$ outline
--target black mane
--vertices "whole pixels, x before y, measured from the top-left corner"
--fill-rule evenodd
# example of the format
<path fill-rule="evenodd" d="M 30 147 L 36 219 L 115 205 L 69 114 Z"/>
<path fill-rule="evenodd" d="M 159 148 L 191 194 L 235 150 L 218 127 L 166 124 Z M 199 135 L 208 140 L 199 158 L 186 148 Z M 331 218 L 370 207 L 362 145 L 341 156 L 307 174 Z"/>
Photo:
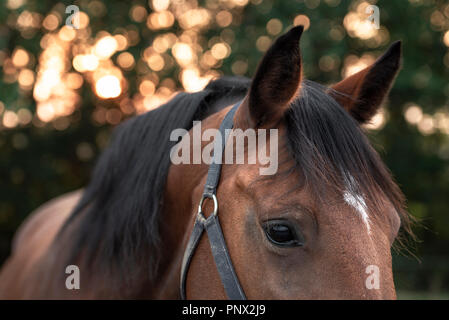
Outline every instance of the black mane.
<path fill-rule="evenodd" d="M 191 129 L 193 120 L 201 120 L 223 108 L 243 98 L 249 88 L 250 79 L 233 77 L 220 79 L 212 82 L 201 92 L 191 94 L 181 93 L 164 105 L 152 111 L 126 121 L 115 130 L 111 143 L 101 156 L 96 166 L 90 183 L 65 226 L 69 225 L 76 217 L 80 217 L 80 226 L 76 231 L 70 259 L 75 259 L 83 250 L 91 258 L 110 264 L 114 261 L 126 270 L 132 269 L 142 257 L 143 248 L 152 247 L 152 256 L 144 258 L 151 262 L 150 277 L 155 276 L 158 260 L 160 206 L 170 163 L 169 151 L 176 142 L 169 142 L 170 132 L 177 128 Z M 407 216 L 403 208 L 403 196 L 377 154 L 372 148 L 356 121 L 327 93 L 328 88 L 307 80 L 302 83 L 301 94 L 285 115 L 288 135 L 286 145 L 295 162 L 295 168 L 304 178 L 304 183 L 321 189 L 317 193 L 326 189 L 341 192 L 345 185 L 344 181 L 349 177 L 357 187 L 357 191 L 366 196 L 371 203 L 377 203 L 380 194 L 388 197 L 405 220 Z"/>

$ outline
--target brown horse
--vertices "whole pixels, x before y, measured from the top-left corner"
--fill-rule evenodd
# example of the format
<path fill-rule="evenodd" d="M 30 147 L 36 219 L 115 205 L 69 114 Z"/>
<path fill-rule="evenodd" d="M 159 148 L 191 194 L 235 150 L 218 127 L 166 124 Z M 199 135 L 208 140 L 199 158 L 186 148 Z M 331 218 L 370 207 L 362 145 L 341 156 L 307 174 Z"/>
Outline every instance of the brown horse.
<path fill-rule="evenodd" d="M 304 28 L 296 27 L 277 39 L 262 59 L 252 81 L 241 78 L 224 78 L 211 82 L 203 91 L 191 94 L 181 93 L 160 108 L 129 120 L 118 127 L 109 146 L 99 159 L 91 181 L 86 190 L 65 195 L 44 205 L 28 218 L 15 237 L 12 252 L 0 273 L 0 298 L 141 298 L 176 299 L 180 297 L 180 276 L 182 259 L 192 230 L 208 169 L 208 163 L 171 163 L 170 156 L 173 147 L 185 147 L 191 160 L 195 151 L 193 120 L 201 120 L 201 132 L 218 127 L 233 104 L 242 101 L 233 119 L 234 129 L 249 130 L 278 129 L 278 168 L 274 175 L 261 176 L 259 169 L 267 165 L 258 160 L 254 163 L 223 163 L 217 194 L 220 205 L 218 214 L 231 260 L 242 288 L 249 299 L 391 299 L 396 297 L 392 273 L 391 248 L 401 226 L 408 230 L 409 218 L 403 207 L 403 196 L 375 151 L 370 145 L 360 126 L 371 119 L 388 93 L 400 66 L 401 44 L 397 41 L 374 64 L 330 87 L 326 87 L 303 79 L 299 40 Z M 186 277 L 186 296 L 190 299 L 221 299 L 227 297 L 215 265 L 207 234 L 203 234 L 195 251 Z M 79 267 L 80 289 L 66 288 L 68 264 Z M 178 128 L 191 129 L 180 141 L 171 141 L 170 134 Z M 249 139 L 244 138 L 244 156 L 250 156 Z M 209 200 L 204 207 L 204 212 L 212 212 L 212 204 Z M 204 151 L 210 141 L 201 141 L 200 151 Z M 267 135 L 264 144 L 274 143 Z"/>

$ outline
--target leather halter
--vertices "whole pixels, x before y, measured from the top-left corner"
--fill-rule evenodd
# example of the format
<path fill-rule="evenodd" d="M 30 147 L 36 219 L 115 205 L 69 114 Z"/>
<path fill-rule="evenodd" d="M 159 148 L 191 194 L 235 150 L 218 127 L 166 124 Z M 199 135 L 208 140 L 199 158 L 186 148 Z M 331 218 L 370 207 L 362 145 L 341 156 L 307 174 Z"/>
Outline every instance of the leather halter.
<path fill-rule="evenodd" d="M 235 271 L 226 245 L 218 217 L 218 201 L 216 197 L 216 191 L 219 181 L 221 170 L 222 155 L 231 130 L 233 127 L 233 117 L 241 102 L 233 106 L 223 119 L 219 129 L 222 139 L 221 150 L 214 150 L 213 160 L 209 168 L 206 182 L 202 197 L 199 204 L 198 211 L 195 221 L 194 226 L 185 251 L 182 263 L 180 285 L 180 291 L 181 299 L 186 299 L 186 279 L 192 257 L 204 231 L 206 230 L 214 260 L 224 288 L 229 299 L 234 300 L 246 300 L 246 297 L 242 289 Z M 203 203 L 206 198 L 212 199 L 214 203 L 214 212 L 207 218 L 203 215 L 202 207 Z"/>

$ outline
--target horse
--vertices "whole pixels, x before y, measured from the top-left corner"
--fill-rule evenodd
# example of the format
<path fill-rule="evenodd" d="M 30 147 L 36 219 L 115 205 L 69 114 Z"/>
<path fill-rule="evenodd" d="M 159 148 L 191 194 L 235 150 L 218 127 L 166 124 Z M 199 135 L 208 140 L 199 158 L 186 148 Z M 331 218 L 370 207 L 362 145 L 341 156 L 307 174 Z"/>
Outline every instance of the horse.
<path fill-rule="evenodd" d="M 401 65 L 401 42 L 395 42 L 373 64 L 329 87 L 304 78 L 300 42 L 303 26 L 295 26 L 277 38 L 263 56 L 252 79 L 241 77 L 223 77 L 212 81 L 201 91 L 193 93 L 181 92 L 158 108 L 127 120 L 115 128 L 110 142 L 99 158 L 87 187 L 54 199 L 29 216 L 15 235 L 11 254 L 0 272 L 0 297 L 4 299 L 180 299 L 226 299 L 230 297 L 221 278 L 220 266 L 215 266 L 214 246 L 209 233 L 199 236 L 185 271 L 185 296 L 180 291 L 184 256 L 199 213 L 205 218 L 217 213 L 223 245 L 233 276 L 248 299 L 396 299 L 396 292 L 393 278 L 391 250 L 394 244 L 403 242 L 403 234 L 410 232 L 411 218 L 405 208 L 405 198 L 378 154 L 371 145 L 363 127 L 376 114 L 389 92 Z M 232 108 L 232 132 L 240 130 L 240 136 L 252 129 L 264 146 L 277 142 L 278 167 L 273 175 L 261 175 L 259 170 L 267 166 L 256 157 L 255 163 L 236 163 L 237 153 L 232 154 L 233 161 L 222 163 L 214 202 L 208 199 L 198 208 L 208 173 L 209 163 L 192 161 L 194 151 L 205 151 L 211 140 L 194 143 L 192 135 L 199 122 L 202 136 L 208 129 L 217 129 Z M 68 265 L 79 269 L 79 287 L 67 288 Z M 190 151 L 189 162 L 173 163 L 171 154 L 180 149 Z M 245 158 L 255 152 L 249 145 L 249 136 L 243 136 Z M 183 128 L 188 134 L 171 140 L 172 131 Z M 257 133 L 269 129 L 270 134 L 264 138 Z M 269 139 L 276 132 L 277 140 Z"/>

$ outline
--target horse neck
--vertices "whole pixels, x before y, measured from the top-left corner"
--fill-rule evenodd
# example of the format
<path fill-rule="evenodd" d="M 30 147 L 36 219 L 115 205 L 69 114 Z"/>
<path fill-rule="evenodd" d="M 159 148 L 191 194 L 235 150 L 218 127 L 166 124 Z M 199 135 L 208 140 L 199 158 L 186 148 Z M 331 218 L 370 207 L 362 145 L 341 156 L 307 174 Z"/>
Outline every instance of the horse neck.
<path fill-rule="evenodd" d="M 158 280 L 154 287 L 155 289 L 153 293 L 155 298 L 168 299 L 174 299 L 179 298 L 179 287 L 180 281 L 181 265 L 185 247 L 189 238 L 196 214 L 196 210 L 204 184 L 208 169 L 208 165 L 202 163 L 199 165 L 188 164 L 174 165 L 170 166 L 165 189 L 163 205 L 161 216 L 160 230 L 161 238 L 161 248 L 162 258 L 160 262 Z M 201 131 L 211 128 L 218 128 L 224 116 L 228 112 L 229 107 L 212 115 L 201 122 Z M 193 156 L 193 137 L 192 130 L 190 130 L 190 155 Z M 201 150 L 210 142 L 201 141 Z M 199 193 L 198 197 L 194 196 Z"/>

